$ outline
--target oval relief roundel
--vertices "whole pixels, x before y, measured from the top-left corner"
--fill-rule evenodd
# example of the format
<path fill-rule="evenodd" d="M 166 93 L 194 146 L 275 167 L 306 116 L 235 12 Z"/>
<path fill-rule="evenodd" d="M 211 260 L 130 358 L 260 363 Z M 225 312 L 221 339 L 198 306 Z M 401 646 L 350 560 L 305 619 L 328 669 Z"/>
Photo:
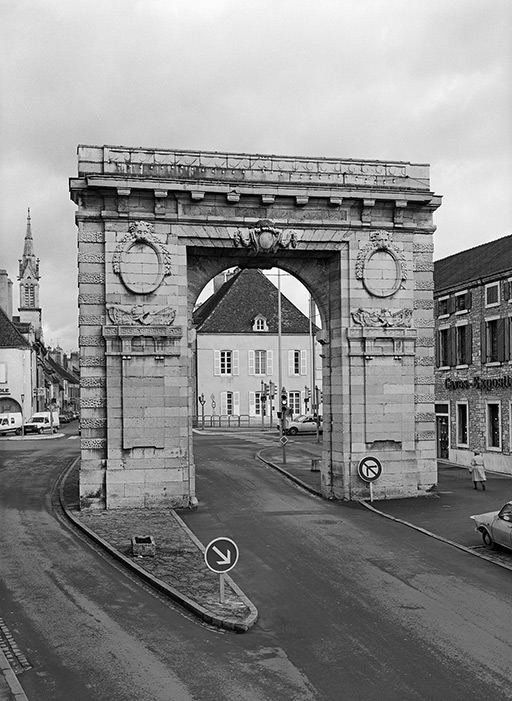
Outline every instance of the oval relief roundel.
<path fill-rule="evenodd" d="M 171 269 L 170 256 L 165 246 L 159 242 L 153 233 L 154 229 L 152 223 L 140 221 L 130 224 L 129 234 L 124 237 L 117 247 L 113 257 L 113 269 L 120 276 L 123 283 L 127 289 L 136 294 L 149 294 L 155 291 L 161 284 L 165 275 L 169 275 Z"/>
<path fill-rule="evenodd" d="M 392 243 L 392 233 L 381 230 L 370 233 L 370 240 L 358 253 L 356 264 L 356 278 L 361 279 L 365 288 L 373 297 L 389 297 L 396 293 L 403 285 L 407 277 L 407 269 L 403 252 Z"/>

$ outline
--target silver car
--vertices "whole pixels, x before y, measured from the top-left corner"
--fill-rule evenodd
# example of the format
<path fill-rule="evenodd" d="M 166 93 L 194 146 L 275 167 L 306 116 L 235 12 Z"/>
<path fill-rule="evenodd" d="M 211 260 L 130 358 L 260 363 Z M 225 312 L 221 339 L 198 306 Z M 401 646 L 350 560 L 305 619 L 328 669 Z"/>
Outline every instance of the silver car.
<path fill-rule="evenodd" d="M 316 433 L 317 427 L 317 419 L 310 415 L 300 415 L 294 419 L 286 422 L 286 428 L 285 433 L 289 435 L 296 435 L 299 433 Z M 319 420 L 319 432 L 323 434 L 323 426 L 322 417 Z"/>
<path fill-rule="evenodd" d="M 512 550 L 512 500 L 504 505 L 500 511 L 489 512 L 477 515 L 472 515 L 470 518 L 475 521 L 477 531 L 481 533 L 483 542 L 486 548 L 492 550 L 498 545 L 506 548 Z"/>

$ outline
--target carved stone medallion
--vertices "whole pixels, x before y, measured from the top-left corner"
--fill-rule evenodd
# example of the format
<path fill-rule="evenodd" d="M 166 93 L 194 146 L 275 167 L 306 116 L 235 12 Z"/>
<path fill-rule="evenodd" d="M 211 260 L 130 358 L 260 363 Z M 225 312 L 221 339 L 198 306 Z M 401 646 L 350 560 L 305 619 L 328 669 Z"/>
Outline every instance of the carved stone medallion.
<path fill-rule="evenodd" d="M 392 242 L 392 233 L 382 230 L 378 230 L 370 233 L 370 241 L 359 251 L 356 262 L 356 278 L 362 280 L 365 287 L 372 296 L 379 297 L 393 296 L 402 286 L 407 278 L 407 270 L 405 258 L 402 251 Z"/>
<path fill-rule="evenodd" d="M 118 274 L 126 288 L 135 294 L 148 294 L 155 291 L 161 284 L 165 276 L 170 275 L 171 271 L 171 259 L 168 250 L 154 235 L 154 226 L 151 222 L 140 221 L 129 224 L 129 232 L 118 244 L 113 255 L 112 263 L 114 272 Z"/>

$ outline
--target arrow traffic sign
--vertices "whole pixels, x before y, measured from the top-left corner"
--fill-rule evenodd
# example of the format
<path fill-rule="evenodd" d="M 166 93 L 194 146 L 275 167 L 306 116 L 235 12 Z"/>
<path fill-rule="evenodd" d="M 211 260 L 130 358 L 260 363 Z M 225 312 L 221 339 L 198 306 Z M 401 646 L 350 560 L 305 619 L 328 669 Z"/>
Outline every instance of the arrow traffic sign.
<path fill-rule="evenodd" d="M 379 478 L 382 472 L 382 466 L 379 460 L 372 456 L 366 456 L 358 463 L 358 475 L 363 481 L 372 482 Z"/>
<path fill-rule="evenodd" d="M 239 553 L 238 548 L 235 542 L 229 538 L 225 537 L 220 537 L 211 541 L 206 548 L 204 554 L 205 561 L 208 568 L 214 572 L 221 574 L 229 571 L 237 564 Z"/>

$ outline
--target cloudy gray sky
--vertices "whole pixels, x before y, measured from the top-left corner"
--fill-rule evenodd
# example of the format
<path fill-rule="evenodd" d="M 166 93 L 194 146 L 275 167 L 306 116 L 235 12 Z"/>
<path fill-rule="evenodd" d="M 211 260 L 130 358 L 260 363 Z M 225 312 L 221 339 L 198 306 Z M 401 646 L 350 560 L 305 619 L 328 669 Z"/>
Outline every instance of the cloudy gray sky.
<path fill-rule="evenodd" d="M 77 346 L 76 232 L 73 206 L 68 193 L 68 178 L 76 175 L 76 145 L 101 144 L 423 162 L 431 163 L 431 188 L 444 199 L 436 214 L 435 259 L 512 233 L 511 37 L 512 33 L 512 2 L 508 0 L 0 0 L 1 87 L 0 92 L 0 264 L 16 282 L 18 260 L 22 253 L 27 207 L 31 209 L 36 254 L 41 258 L 41 296 L 46 343 L 70 350 Z"/>

